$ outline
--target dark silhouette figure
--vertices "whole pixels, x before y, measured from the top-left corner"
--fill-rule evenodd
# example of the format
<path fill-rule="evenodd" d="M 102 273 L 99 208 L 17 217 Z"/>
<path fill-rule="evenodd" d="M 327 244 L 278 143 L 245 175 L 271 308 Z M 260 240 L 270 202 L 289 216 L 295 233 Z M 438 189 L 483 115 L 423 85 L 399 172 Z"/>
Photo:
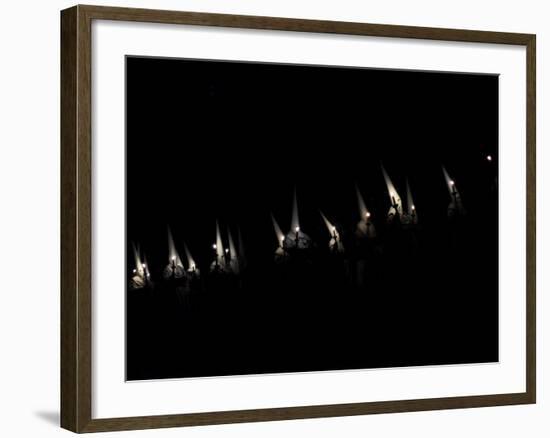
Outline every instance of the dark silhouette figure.
<path fill-rule="evenodd" d="M 172 258 L 171 263 L 172 273 L 172 277 L 175 278 L 176 278 L 176 263 L 175 258 Z"/>

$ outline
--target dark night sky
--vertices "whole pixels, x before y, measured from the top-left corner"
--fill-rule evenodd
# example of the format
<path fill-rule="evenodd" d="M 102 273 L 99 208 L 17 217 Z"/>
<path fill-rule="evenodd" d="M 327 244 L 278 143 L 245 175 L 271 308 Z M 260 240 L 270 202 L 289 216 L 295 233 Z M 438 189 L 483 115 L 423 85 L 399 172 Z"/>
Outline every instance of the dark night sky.
<path fill-rule="evenodd" d="M 380 166 L 381 160 L 405 200 L 405 177 L 409 177 L 417 209 L 424 223 L 444 220 L 448 198 L 441 171 L 442 162 L 456 181 L 469 210 L 478 202 L 478 187 L 486 178 L 486 154 L 497 158 L 498 80 L 496 76 L 267 64 L 258 64 L 128 57 L 127 62 L 127 204 L 128 240 L 140 243 L 151 263 L 164 263 L 166 255 L 166 226 L 171 225 L 176 241 L 187 242 L 197 259 L 208 250 L 214 239 L 214 224 L 217 217 L 222 225 L 240 226 L 249 249 L 270 255 L 276 243 L 269 216 L 272 210 L 284 231 L 289 227 L 293 187 L 297 187 L 302 228 L 311 234 L 326 237 L 317 209 L 322 209 L 333 221 L 344 224 L 358 221 L 354 184 L 359 185 L 370 209 L 379 219 L 389 208 Z"/>

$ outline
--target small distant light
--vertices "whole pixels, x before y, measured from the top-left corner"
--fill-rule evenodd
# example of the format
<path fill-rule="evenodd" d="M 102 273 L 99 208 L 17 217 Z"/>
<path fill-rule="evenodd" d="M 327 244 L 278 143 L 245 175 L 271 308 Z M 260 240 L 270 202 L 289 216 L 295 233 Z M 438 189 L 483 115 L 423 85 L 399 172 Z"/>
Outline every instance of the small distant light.
<path fill-rule="evenodd" d="M 147 277 L 148 278 L 150 278 L 150 274 L 148 272 Z"/>
<path fill-rule="evenodd" d="M 212 247 L 213 249 L 217 249 L 217 245 L 215 244 L 213 244 Z"/>
<path fill-rule="evenodd" d="M 366 215 L 367 218 L 370 218 L 371 215 L 370 212 L 367 212 Z"/>
<path fill-rule="evenodd" d="M 284 236 L 281 236 L 280 240 L 282 241 L 280 242 L 284 242 L 285 238 Z"/>
<path fill-rule="evenodd" d="M 172 261 L 175 261 L 176 259 L 175 255 L 174 257 L 173 255 L 171 258 Z"/>
<path fill-rule="evenodd" d="M 137 272 L 136 269 L 133 269 L 133 273 L 136 273 Z"/>
<path fill-rule="evenodd" d="M 226 255 L 229 251 L 229 249 L 226 248 L 225 251 Z"/>
<path fill-rule="evenodd" d="M 295 229 L 296 232 L 299 232 L 300 231 L 300 227 L 298 225 Z"/>
<path fill-rule="evenodd" d="M 194 263 L 191 267 L 192 270 L 195 270 L 195 265 Z"/>
<path fill-rule="evenodd" d="M 145 270 L 146 267 L 146 264 L 142 264 L 142 266 Z"/>
<path fill-rule="evenodd" d="M 490 155 L 488 155 L 487 158 L 488 161 L 492 161 L 492 156 Z"/>
<path fill-rule="evenodd" d="M 454 184 L 455 184 L 453 180 L 450 180 L 449 182 L 452 187 Z"/>
<path fill-rule="evenodd" d="M 413 211 L 415 210 L 415 206 L 414 205 L 411 207 Z"/>
<path fill-rule="evenodd" d="M 332 229 L 333 233 L 334 232 L 336 231 L 336 227 L 333 226 Z"/>

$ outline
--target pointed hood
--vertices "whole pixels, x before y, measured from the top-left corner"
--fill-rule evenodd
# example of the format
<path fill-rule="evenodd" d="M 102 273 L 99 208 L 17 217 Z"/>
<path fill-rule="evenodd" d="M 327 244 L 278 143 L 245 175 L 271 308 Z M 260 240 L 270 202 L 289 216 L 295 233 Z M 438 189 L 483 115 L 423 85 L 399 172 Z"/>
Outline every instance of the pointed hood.
<path fill-rule="evenodd" d="M 389 213 L 393 210 L 393 205 L 397 203 L 397 213 L 401 216 L 403 212 L 402 207 L 402 202 L 400 197 L 396 189 L 391 180 L 382 163 L 381 164 L 381 168 L 384 178 L 389 196 L 390 201 L 391 205 Z"/>

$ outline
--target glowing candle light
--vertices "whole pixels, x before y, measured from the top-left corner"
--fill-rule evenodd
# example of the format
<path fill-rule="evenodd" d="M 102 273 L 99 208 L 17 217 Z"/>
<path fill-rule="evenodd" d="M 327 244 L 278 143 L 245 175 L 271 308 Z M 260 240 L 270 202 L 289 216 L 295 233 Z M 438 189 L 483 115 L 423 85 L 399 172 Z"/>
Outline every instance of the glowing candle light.
<path fill-rule="evenodd" d="M 455 184 L 453 180 L 450 180 L 449 182 L 451 186 L 455 186 L 453 185 Z"/>
<path fill-rule="evenodd" d="M 370 212 L 367 212 L 366 215 L 367 218 L 370 218 L 371 215 Z"/>
<path fill-rule="evenodd" d="M 214 251 L 214 262 L 216 269 L 219 265 L 218 255 L 217 248 L 217 244 L 214 243 L 212 246 L 212 247 Z"/>
<path fill-rule="evenodd" d="M 133 269 L 133 273 L 135 274 L 136 273 L 136 269 Z"/>
<path fill-rule="evenodd" d="M 224 260 L 226 264 L 232 263 L 231 262 L 231 258 L 229 253 L 229 249 L 227 248 L 225 248 L 224 253 Z"/>
<path fill-rule="evenodd" d="M 414 204 L 411 208 L 413 212 L 415 211 L 415 207 Z"/>
<path fill-rule="evenodd" d="M 295 231 L 297 234 L 300 230 L 300 227 L 297 226 L 295 229 Z"/>
<path fill-rule="evenodd" d="M 490 155 L 488 155 L 487 158 L 488 161 L 492 161 L 492 156 Z"/>

